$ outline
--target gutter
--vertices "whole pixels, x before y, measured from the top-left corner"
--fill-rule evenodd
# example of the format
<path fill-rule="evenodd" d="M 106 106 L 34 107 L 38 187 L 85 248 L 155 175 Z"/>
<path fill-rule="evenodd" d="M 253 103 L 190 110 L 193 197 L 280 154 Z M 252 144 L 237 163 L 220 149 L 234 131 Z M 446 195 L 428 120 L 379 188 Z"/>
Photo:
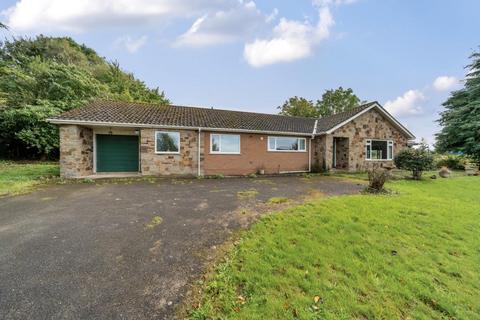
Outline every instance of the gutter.
<path fill-rule="evenodd" d="M 198 131 L 198 136 L 197 143 L 198 147 L 197 168 L 197 176 L 200 177 L 201 175 L 201 129 L 199 126 Z"/>
<path fill-rule="evenodd" d="M 52 119 L 46 119 L 47 122 L 54 124 L 70 124 L 74 125 L 95 126 L 120 127 L 154 128 L 174 129 L 185 130 L 197 130 L 199 129 L 204 131 L 221 132 L 249 133 L 270 134 L 292 136 L 298 136 L 305 137 L 311 135 L 308 133 L 293 132 L 273 131 L 254 130 L 244 129 L 214 128 L 204 127 L 175 126 L 146 124 L 130 123 L 106 122 L 75 120 Z"/>

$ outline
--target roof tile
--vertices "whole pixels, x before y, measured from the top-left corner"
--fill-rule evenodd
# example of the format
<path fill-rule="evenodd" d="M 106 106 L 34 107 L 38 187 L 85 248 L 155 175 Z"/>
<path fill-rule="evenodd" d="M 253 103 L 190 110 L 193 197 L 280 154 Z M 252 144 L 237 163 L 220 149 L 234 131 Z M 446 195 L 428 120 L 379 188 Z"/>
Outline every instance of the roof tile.
<path fill-rule="evenodd" d="M 210 108 L 191 107 L 171 105 L 162 105 L 134 102 L 108 101 L 98 100 L 90 103 L 83 107 L 70 110 L 50 119 L 54 120 L 63 120 L 87 122 L 117 123 L 162 126 L 175 126 L 184 127 L 246 130 L 303 134 L 308 135 L 313 133 L 316 119 L 314 118 L 297 117 L 269 114 L 216 109 Z M 322 133 L 332 128 L 372 105 L 374 101 L 358 107 L 349 111 L 318 119 L 316 133 Z"/>

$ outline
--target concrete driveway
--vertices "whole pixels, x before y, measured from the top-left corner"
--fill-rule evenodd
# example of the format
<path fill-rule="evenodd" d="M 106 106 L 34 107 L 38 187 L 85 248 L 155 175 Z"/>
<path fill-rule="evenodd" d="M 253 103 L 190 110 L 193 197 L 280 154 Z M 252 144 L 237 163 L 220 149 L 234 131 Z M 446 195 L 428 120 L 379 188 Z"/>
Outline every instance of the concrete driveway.
<path fill-rule="evenodd" d="M 315 177 L 308 179 L 297 177 L 243 178 L 210 180 L 169 179 L 145 181 L 108 183 L 55 185 L 28 195 L 0 199 L 0 319 L 171 319 L 193 280 L 201 275 L 208 256 L 236 230 L 249 224 L 256 212 L 265 210 L 265 203 L 270 197 L 279 196 L 296 199 L 317 190 L 328 195 L 359 192 L 363 186 L 333 178 Z"/>

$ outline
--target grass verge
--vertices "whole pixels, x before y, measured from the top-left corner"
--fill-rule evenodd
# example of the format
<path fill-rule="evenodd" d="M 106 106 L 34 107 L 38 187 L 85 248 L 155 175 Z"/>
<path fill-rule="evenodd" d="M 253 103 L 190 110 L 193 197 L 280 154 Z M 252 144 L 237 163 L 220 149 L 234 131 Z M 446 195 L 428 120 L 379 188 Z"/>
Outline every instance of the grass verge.
<path fill-rule="evenodd" d="M 57 163 L 51 162 L 26 162 L 26 163 L 6 161 L 0 161 L 0 196 L 13 195 L 29 192 L 36 187 L 56 179 L 59 177 L 59 167 Z"/>
<path fill-rule="evenodd" d="M 191 313 L 191 319 L 446 319 L 480 319 L 480 250 L 480 199 L 480 179 L 476 177 L 457 177 L 459 178 L 416 181 L 400 180 L 391 182 L 388 187 L 396 191 L 396 195 L 362 195 L 335 197 L 316 201 L 264 217 L 241 237 L 240 241 L 216 268 L 203 287 L 197 306 Z"/>

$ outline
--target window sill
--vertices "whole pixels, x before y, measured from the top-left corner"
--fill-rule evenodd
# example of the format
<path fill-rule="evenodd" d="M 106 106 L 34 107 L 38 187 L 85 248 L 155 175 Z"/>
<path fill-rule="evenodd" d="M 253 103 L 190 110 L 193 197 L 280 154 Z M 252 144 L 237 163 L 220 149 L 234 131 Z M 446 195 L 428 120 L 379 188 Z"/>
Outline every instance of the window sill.
<path fill-rule="evenodd" d="M 211 152 L 210 150 L 209 154 L 214 155 L 241 155 L 241 153 L 237 152 Z"/>
<path fill-rule="evenodd" d="M 275 152 L 292 153 L 305 153 L 308 151 L 304 150 L 266 150 L 269 152 Z"/>
<path fill-rule="evenodd" d="M 179 152 L 157 152 L 156 150 L 155 154 L 162 155 L 178 155 L 181 153 Z"/>

